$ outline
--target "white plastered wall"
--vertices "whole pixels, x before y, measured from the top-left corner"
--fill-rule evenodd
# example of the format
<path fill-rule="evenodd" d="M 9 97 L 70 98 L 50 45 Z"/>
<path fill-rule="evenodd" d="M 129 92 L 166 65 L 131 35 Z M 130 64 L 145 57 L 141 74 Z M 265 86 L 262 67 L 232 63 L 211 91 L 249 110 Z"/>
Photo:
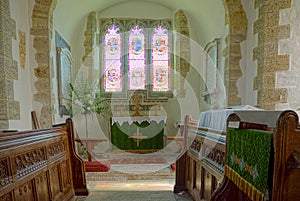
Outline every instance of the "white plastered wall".
<path fill-rule="evenodd" d="M 290 38 L 286 39 L 280 40 L 278 46 L 279 51 L 279 55 L 283 55 L 288 54 L 290 55 L 290 66 L 289 70 L 285 71 L 277 72 L 276 77 L 276 88 L 288 88 L 288 98 L 287 103 L 281 103 L 276 105 L 276 109 L 281 110 L 291 109 L 294 110 L 300 115 L 300 59 L 299 55 L 300 49 L 300 23 L 299 25 L 300 17 L 300 1 L 296 0 L 291 0 L 292 6 L 290 9 L 281 10 L 280 14 L 280 18 L 279 25 L 285 25 L 290 24 Z"/>
<path fill-rule="evenodd" d="M 9 129 L 13 129 L 22 130 L 31 129 L 32 127 L 30 112 L 32 111 L 32 104 L 33 100 L 32 95 L 32 80 L 33 66 L 30 60 L 34 55 L 31 49 L 32 47 L 30 37 L 30 25 L 31 13 L 33 4 L 32 0 L 25 1 L 15 0 L 9 0 L 10 6 L 10 11 L 11 17 L 16 23 L 16 40 L 12 40 L 12 53 L 13 59 L 17 61 L 18 67 L 18 80 L 14 80 L 14 99 L 19 102 L 20 106 L 20 120 L 9 120 Z M 26 47 L 25 69 L 20 66 L 19 37 L 19 30 L 25 33 Z"/>
<path fill-rule="evenodd" d="M 256 75 L 257 69 L 257 65 L 256 61 L 253 61 L 253 50 L 256 46 L 257 48 L 258 40 L 257 34 L 254 34 L 253 27 L 253 23 L 257 20 L 258 16 L 258 10 L 254 8 L 254 0 L 242 0 L 242 4 L 247 16 L 248 23 L 247 28 L 248 26 L 247 33 L 247 39 L 241 43 L 242 58 L 240 62 L 241 69 L 243 76 L 239 79 L 237 83 L 239 94 L 242 100 L 242 105 L 250 105 L 254 106 L 257 105 L 257 92 L 253 90 L 253 82 Z"/>

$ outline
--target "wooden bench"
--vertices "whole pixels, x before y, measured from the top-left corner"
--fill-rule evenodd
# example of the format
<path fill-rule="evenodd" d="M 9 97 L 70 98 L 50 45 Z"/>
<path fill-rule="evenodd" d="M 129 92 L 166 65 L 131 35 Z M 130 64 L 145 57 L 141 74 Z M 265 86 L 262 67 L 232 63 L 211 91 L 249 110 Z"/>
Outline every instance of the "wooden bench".
<path fill-rule="evenodd" d="M 184 191 L 188 191 L 195 200 L 230 201 L 232 200 L 237 201 L 241 200 L 246 201 L 251 199 L 236 186 L 231 180 L 224 176 L 224 170 L 226 153 L 226 133 L 211 129 L 198 126 L 198 121 L 194 120 L 189 115 L 185 119 L 184 137 L 185 145 L 185 150 L 176 163 L 176 181 L 173 192 L 178 193 Z M 298 115 L 292 111 L 236 111 L 228 117 L 228 121 L 244 121 L 254 123 L 263 123 L 268 125 L 267 130 L 271 130 L 273 134 L 273 140 L 271 164 L 271 170 L 273 166 L 274 171 L 270 173 L 270 179 L 267 193 L 265 199 L 275 201 L 284 201 L 297 200 L 300 196 L 299 192 L 300 186 L 300 129 Z"/>
<path fill-rule="evenodd" d="M 285 111 L 281 112 L 277 111 L 258 111 L 254 112 L 248 111 L 236 112 L 228 117 L 228 123 L 232 121 L 241 121 L 253 123 L 262 123 L 268 126 L 267 130 L 269 130 L 272 134 L 270 161 L 269 165 L 268 178 L 266 193 L 262 199 L 255 198 L 255 200 L 288 201 L 292 201 L 299 200 L 300 196 L 300 152 L 300 128 L 298 115 L 293 111 Z M 213 194 L 211 200 L 216 201 L 232 200 L 239 201 L 247 201 L 254 200 L 251 196 L 254 194 L 242 190 L 242 187 L 237 185 L 229 178 L 225 175 L 221 185 Z"/>
<path fill-rule="evenodd" d="M 72 119 L 68 119 L 65 124 L 56 125 L 51 128 L 47 129 L 13 132 L 0 132 L 0 200 L 30 201 L 35 200 L 45 201 L 50 200 L 70 200 L 76 195 L 88 195 L 88 191 L 86 185 L 84 166 L 82 159 L 76 154 L 75 149 L 73 127 Z"/>

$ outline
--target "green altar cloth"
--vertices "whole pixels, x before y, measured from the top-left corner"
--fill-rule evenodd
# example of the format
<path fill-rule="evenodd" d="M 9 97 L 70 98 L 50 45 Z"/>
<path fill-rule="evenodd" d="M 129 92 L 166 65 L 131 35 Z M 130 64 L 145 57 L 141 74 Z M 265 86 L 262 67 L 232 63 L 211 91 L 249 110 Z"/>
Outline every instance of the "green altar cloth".
<path fill-rule="evenodd" d="M 120 125 L 118 122 L 113 123 L 111 127 L 111 141 L 114 146 L 113 147 L 114 150 L 119 150 L 117 149 L 124 150 L 158 150 L 164 148 L 164 121 L 161 121 L 158 123 L 154 121 L 144 121 L 139 123 L 135 121 L 132 123 L 125 122 Z"/>
<path fill-rule="evenodd" d="M 272 142 L 272 132 L 257 130 L 243 129 L 239 130 L 237 129 L 229 128 L 227 136 L 227 149 L 226 158 L 225 175 L 230 179 L 245 193 L 253 200 L 257 200 L 262 201 L 267 185 L 269 169 L 269 165 Z"/>

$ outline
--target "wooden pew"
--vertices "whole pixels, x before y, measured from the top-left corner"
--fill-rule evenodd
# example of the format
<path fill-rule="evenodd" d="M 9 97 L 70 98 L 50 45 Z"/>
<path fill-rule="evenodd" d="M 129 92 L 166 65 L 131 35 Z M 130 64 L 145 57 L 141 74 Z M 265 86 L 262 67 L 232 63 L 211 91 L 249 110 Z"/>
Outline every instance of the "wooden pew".
<path fill-rule="evenodd" d="M 72 119 L 68 119 L 65 124 L 56 125 L 51 128 L 27 131 L 23 131 L 6 133 L 0 133 L 0 200 L 28 201 L 67 200 L 74 198 L 74 195 L 88 195 L 88 191 L 86 185 L 84 166 L 82 159 L 78 157 L 75 151 L 73 127 Z"/>
<path fill-rule="evenodd" d="M 183 191 L 187 191 L 190 193 L 194 200 L 209 200 L 212 192 L 218 187 L 222 180 L 224 171 L 225 141 L 225 133 L 218 130 L 211 129 L 198 126 L 198 120 L 193 120 L 188 114 L 185 118 L 184 131 L 184 141 L 185 145 L 183 154 L 176 162 L 176 180 L 174 188 L 174 193 L 179 193 Z"/>
<path fill-rule="evenodd" d="M 297 114 L 293 111 L 274 112 L 270 111 L 262 111 L 254 113 L 249 111 L 247 112 L 237 112 L 229 116 L 228 122 L 237 120 L 246 122 L 263 123 L 268 125 L 268 130 L 271 130 L 272 138 L 272 145 L 268 176 L 268 185 L 264 200 L 277 201 L 292 201 L 299 200 L 300 196 L 300 153 L 300 129 L 299 120 Z M 226 175 L 221 185 L 212 195 L 212 201 L 222 201 L 226 200 L 245 201 L 252 200 L 249 195 L 245 192 L 231 180 Z M 272 121 L 273 118 L 276 121 Z"/>

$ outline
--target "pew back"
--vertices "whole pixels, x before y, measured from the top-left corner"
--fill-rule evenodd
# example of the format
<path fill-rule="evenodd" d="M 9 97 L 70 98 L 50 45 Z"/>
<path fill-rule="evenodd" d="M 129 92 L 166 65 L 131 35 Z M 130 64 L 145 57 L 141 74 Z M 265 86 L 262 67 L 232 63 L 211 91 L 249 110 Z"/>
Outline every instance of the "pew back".
<path fill-rule="evenodd" d="M 88 192 L 86 188 L 83 163 L 80 163 L 80 159 L 75 159 L 77 156 L 74 147 L 74 141 L 71 141 L 73 132 L 72 121 L 69 119 L 66 124 L 58 125 L 52 128 L 46 129 L 27 131 L 4 133 L 0 133 L 0 200 L 22 200 L 31 201 L 39 200 L 43 201 L 52 200 L 69 200 L 76 194 L 87 194 Z M 74 173 L 78 175 L 81 180 L 77 182 Z M 74 165 L 77 160 L 77 167 L 73 167 Z"/>
<path fill-rule="evenodd" d="M 298 200 L 300 197 L 299 187 L 300 189 L 300 136 L 300 128 L 298 116 L 294 111 L 286 111 L 275 113 L 271 111 L 262 111 L 253 116 L 255 117 L 254 123 L 262 122 L 267 124 L 272 133 L 272 146 L 270 160 L 267 192 L 265 195 L 264 200 L 277 201 L 289 201 Z M 242 188 L 235 184 L 226 176 L 225 176 L 221 186 L 212 195 L 212 201 L 234 200 L 239 201 L 252 200 L 246 192 L 242 190 Z M 233 119 L 239 119 L 239 121 L 247 121 L 247 117 L 252 116 L 245 113 L 238 112 L 229 116 L 228 121 L 229 122 Z M 274 117 L 275 121 L 271 121 L 272 117 Z M 260 120 L 258 120 L 260 116 Z"/>

